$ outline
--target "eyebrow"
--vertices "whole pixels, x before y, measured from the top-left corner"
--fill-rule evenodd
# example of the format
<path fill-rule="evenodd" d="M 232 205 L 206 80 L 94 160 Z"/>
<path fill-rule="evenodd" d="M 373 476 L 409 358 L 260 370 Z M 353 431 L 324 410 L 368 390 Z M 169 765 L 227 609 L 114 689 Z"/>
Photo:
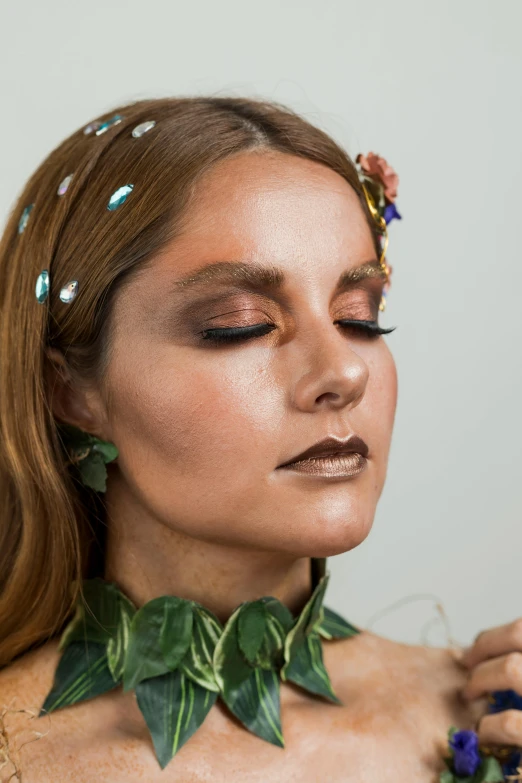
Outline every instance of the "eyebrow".
<path fill-rule="evenodd" d="M 285 274 L 281 268 L 274 266 L 264 266 L 250 262 L 221 261 L 208 264 L 187 276 L 174 282 L 174 292 L 203 285 L 211 281 L 224 283 L 245 285 L 252 289 L 265 289 L 277 290 L 283 287 L 287 279 Z M 336 284 L 335 293 L 348 289 L 365 278 L 386 278 L 386 274 L 379 261 L 375 259 L 366 262 L 356 267 L 343 271 Z"/>

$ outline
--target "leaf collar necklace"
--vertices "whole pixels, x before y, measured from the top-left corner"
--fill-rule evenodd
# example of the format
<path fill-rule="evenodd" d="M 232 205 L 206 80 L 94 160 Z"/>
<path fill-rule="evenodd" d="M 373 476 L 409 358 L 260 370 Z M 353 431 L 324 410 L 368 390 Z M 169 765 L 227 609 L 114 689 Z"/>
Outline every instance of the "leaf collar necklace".
<path fill-rule="evenodd" d="M 290 681 L 311 694 L 340 705 L 323 662 L 322 641 L 356 636 L 361 631 L 322 603 L 330 576 L 324 558 L 311 558 L 312 576 L 312 594 L 297 618 L 275 597 L 270 596 L 241 603 L 223 626 L 217 617 L 200 603 L 169 595 L 155 598 L 137 609 L 115 583 L 96 578 L 83 581 L 83 598 L 78 599 L 74 616 L 64 629 L 59 642 L 60 658 L 51 688 L 40 711 L 39 716 L 103 694 L 122 685 L 124 692 L 134 689 L 138 706 L 150 732 L 157 759 L 162 770 L 199 727 L 218 698 L 247 729 L 260 738 L 279 747 L 284 747 L 280 713 L 280 681 Z M 522 761 L 521 753 L 512 752 L 508 759 L 495 757 L 491 750 L 479 747 L 477 733 L 451 726 L 448 733 L 447 769 L 440 774 L 440 783 L 481 783 L 520 779 L 514 772 Z"/>
<path fill-rule="evenodd" d="M 326 570 L 324 558 L 312 558 L 312 595 L 296 618 L 280 600 L 270 596 L 241 603 L 223 626 L 215 615 L 199 603 L 169 595 L 155 598 L 137 609 L 115 583 L 96 578 L 83 581 L 83 599 L 79 598 L 74 616 L 64 629 L 59 642 L 60 658 L 51 688 L 40 711 L 40 715 L 92 698 L 122 685 L 124 692 L 134 689 L 138 706 L 149 729 L 157 759 L 162 770 L 199 727 L 218 698 L 251 733 L 277 746 L 284 747 L 280 713 L 280 681 L 289 681 L 312 693 L 340 705 L 323 662 L 322 639 L 355 637 L 361 631 L 322 604 L 330 575 Z"/>

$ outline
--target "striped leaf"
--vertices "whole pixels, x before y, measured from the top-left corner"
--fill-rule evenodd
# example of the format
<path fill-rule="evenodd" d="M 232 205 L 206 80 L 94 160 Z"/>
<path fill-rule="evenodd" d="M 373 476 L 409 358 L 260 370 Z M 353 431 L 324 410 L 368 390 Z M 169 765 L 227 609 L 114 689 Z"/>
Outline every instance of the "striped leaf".
<path fill-rule="evenodd" d="M 342 704 L 333 691 L 328 674 L 324 666 L 322 654 L 322 643 L 319 634 L 315 631 L 307 635 L 299 647 L 292 647 L 292 657 L 289 663 L 285 663 L 285 679 L 293 682 L 310 692 L 325 697 L 336 704 Z"/>
<path fill-rule="evenodd" d="M 237 628 L 239 614 L 243 605 L 240 605 L 233 613 L 228 620 L 214 650 L 213 665 L 216 681 L 223 697 L 229 691 L 236 689 L 251 675 L 252 668 L 245 659 L 239 647 Z"/>
<path fill-rule="evenodd" d="M 123 678 L 124 662 L 126 653 L 128 646 L 131 622 L 136 610 L 134 606 L 121 592 L 119 598 L 120 617 L 116 634 L 109 641 L 107 647 L 107 655 L 109 668 L 114 679 L 119 681 Z"/>
<path fill-rule="evenodd" d="M 185 655 L 189 647 L 192 635 L 193 619 L 192 602 L 173 596 L 167 596 L 164 603 L 164 616 L 160 639 L 160 644 L 165 662 L 170 670 L 176 669 Z"/>
<path fill-rule="evenodd" d="M 316 628 L 321 636 L 327 639 L 347 638 L 359 634 L 360 630 L 347 621 L 331 609 L 324 607 L 324 614 L 321 624 Z"/>
<path fill-rule="evenodd" d="M 125 692 L 133 688 L 143 680 L 164 674 L 170 670 L 165 660 L 160 642 L 166 614 L 165 609 L 169 602 L 169 596 L 163 596 L 151 600 L 140 608 L 133 617 L 130 627 L 127 651 L 125 655 L 123 677 L 123 688 Z"/>
<path fill-rule="evenodd" d="M 192 636 L 190 646 L 180 665 L 180 669 L 194 682 L 210 690 L 218 692 L 219 688 L 214 674 L 213 663 L 214 651 L 218 640 L 224 628 L 217 618 L 208 610 L 199 604 L 194 603 L 193 610 L 193 621 Z"/>
<path fill-rule="evenodd" d="M 142 680 L 136 687 L 137 702 L 150 731 L 156 755 L 163 770 L 175 754 L 200 726 L 217 698 L 217 693 L 208 690 L 196 684 L 181 671 L 177 670 L 151 679 Z"/>
<path fill-rule="evenodd" d="M 253 667 L 247 662 L 239 646 L 238 631 L 239 614 L 246 609 L 243 603 L 230 617 L 216 646 L 214 653 L 214 671 L 222 699 L 229 709 L 251 732 L 275 745 L 284 746 L 280 717 L 279 678 L 277 671 L 264 669 L 259 666 Z M 274 623 L 279 621 L 272 618 Z"/>
<path fill-rule="evenodd" d="M 321 578 L 307 603 L 303 608 L 295 623 L 288 633 L 285 640 L 284 655 L 285 663 L 281 671 L 281 676 L 284 681 L 287 677 L 287 672 L 290 661 L 295 658 L 298 653 L 302 648 L 306 637 L 314 632 L 324 621 L 324 611 L 322 605 L 324 595 L 329 579 L 329 573 L 327 573 Z"/>
<path fill-rule="evenodd" d="M 72 641 L 87 641 L 105 643 L 116 636 L 121 615 L 123 604 L 126 608 L 126 611 L 131 614 L 136 611 L 133 605 L 120 591 L 114 583 L 106 582 L 99 578 L 83 581 L 83 598 L 79 596 L 74 617 L 64 630 L 60 639 L 59 649 L 63 650 Z"/>
<path fill-rule="evenodd" d="M 277 672 L 257 667 L 251 671 L 250 676 L 238 687 L 232 690 L 227 690 L 226 699 L 222 696 L 229 709 L 245 726 L 252 733 L 276 746 L 284 747 L 280 713 L 280 680 Z"/>
<path fill-rule="evenodd" d="M 244 603 L 238 615 L 238 638 L 239 646 L 244 656 L 249 663 L 253 664 L 261 647 L 265 633 L 267 618 L 267 611 L 264 604 L 258 600 Z"/>
<path fill-rule="evenodd" d="M 40 712 L 39 718 L 45 713 L 89 699 L 118 687 L 118 682 L 113 679 L 108 665 L 105 644 L 82 641 L 72 641 L 63 652 L 57 667 L 52 688 L 45 700 Z"/>
<path fill-rule="evenodd" d="M 254 665 L 259 666 L 264 669 L 272 669 L 278 672 L 284 661 L 284 654 L 285 630 L 277 618 L 271 614 L 267 614 L 265 632 L 261 646 L 255 658 Z"/>
<path fill-rule="evenodd" d="M 277 599 L 271 596 L 260 598 L 259 600 L 264 603 L 269 613 L 277 619 L 283 628 L 286 635 L 291 628 L 294 622 L 293 616 L 289 609 Z"/>

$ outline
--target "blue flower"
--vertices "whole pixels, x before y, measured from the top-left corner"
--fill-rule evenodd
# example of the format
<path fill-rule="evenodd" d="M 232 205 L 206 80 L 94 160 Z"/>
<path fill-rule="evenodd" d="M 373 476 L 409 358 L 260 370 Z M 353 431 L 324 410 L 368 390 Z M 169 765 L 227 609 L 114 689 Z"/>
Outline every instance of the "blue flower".
<path fill-rule="evenodd" d="M 453 763 L 454 771 L 457 775 L 470 776 L 474 774 L 481 762 L 481 758 L 478 752 L 478 736 L 475 731 L 467 730 L 462 730 L 454 733 L 449 743 L 454 752 Z"/>
<path fill-rule="evenodd" d="M 495 691 L 491 694 L 494 700 L 494 702 L 489 705 L 489 713 L 495 713 L 510 709 L 515 709 L 522 710 L 522 696 L 511 689 L 507 690 L 501 690 Z"/>
<path fill-rule="evenodd" d="M 399 213 L 394 203 L 390 203 L 385 206 L 384 213 L 384 218 L 387 225 L 394 219 L 402 219 L 402 217 Z"/>

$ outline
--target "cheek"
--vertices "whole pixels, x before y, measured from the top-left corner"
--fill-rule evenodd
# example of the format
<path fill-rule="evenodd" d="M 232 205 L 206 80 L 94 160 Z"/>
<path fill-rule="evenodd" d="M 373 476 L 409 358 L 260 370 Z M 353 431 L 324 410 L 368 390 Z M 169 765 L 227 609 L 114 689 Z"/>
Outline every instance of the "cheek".
<path fill-rule="evenodd" d="M 364 399 L 360 406 L 367 432 L 374 445 L 374 455 L 377 460 L 385 465 L 387 461 L 391 440 L 396 409 L 398 388 L 396 364 L 387 344 L 381 341 L 377 351 L 365 359 L 369 368 L 369 377 Z"/>
<path fill-rule="evenodd" d="M 161 355 L 156 354 L 152 360 L 134 355 L 133 359 L 115 364 L 110 373 L 111 426 L 115 440 L 121 444 L 121 451 L 138 448 L 154 462 L 157 470 L 175 469 L 177 474 L 195 477 L 202 471 L 219 476 L 229 472 L 233 462 L 235 473 L 252 468 L 252 462 L 270 459 L 270 443 L 274 451 L 279 420 L 274 413 L 278 404 L 277 387 L 271 383 L 263 367 L 245 352 L 232 361 L 230 355 L 206 354 L 204 362 L 195 362 L 193 353 L 168 350 Z"/>

